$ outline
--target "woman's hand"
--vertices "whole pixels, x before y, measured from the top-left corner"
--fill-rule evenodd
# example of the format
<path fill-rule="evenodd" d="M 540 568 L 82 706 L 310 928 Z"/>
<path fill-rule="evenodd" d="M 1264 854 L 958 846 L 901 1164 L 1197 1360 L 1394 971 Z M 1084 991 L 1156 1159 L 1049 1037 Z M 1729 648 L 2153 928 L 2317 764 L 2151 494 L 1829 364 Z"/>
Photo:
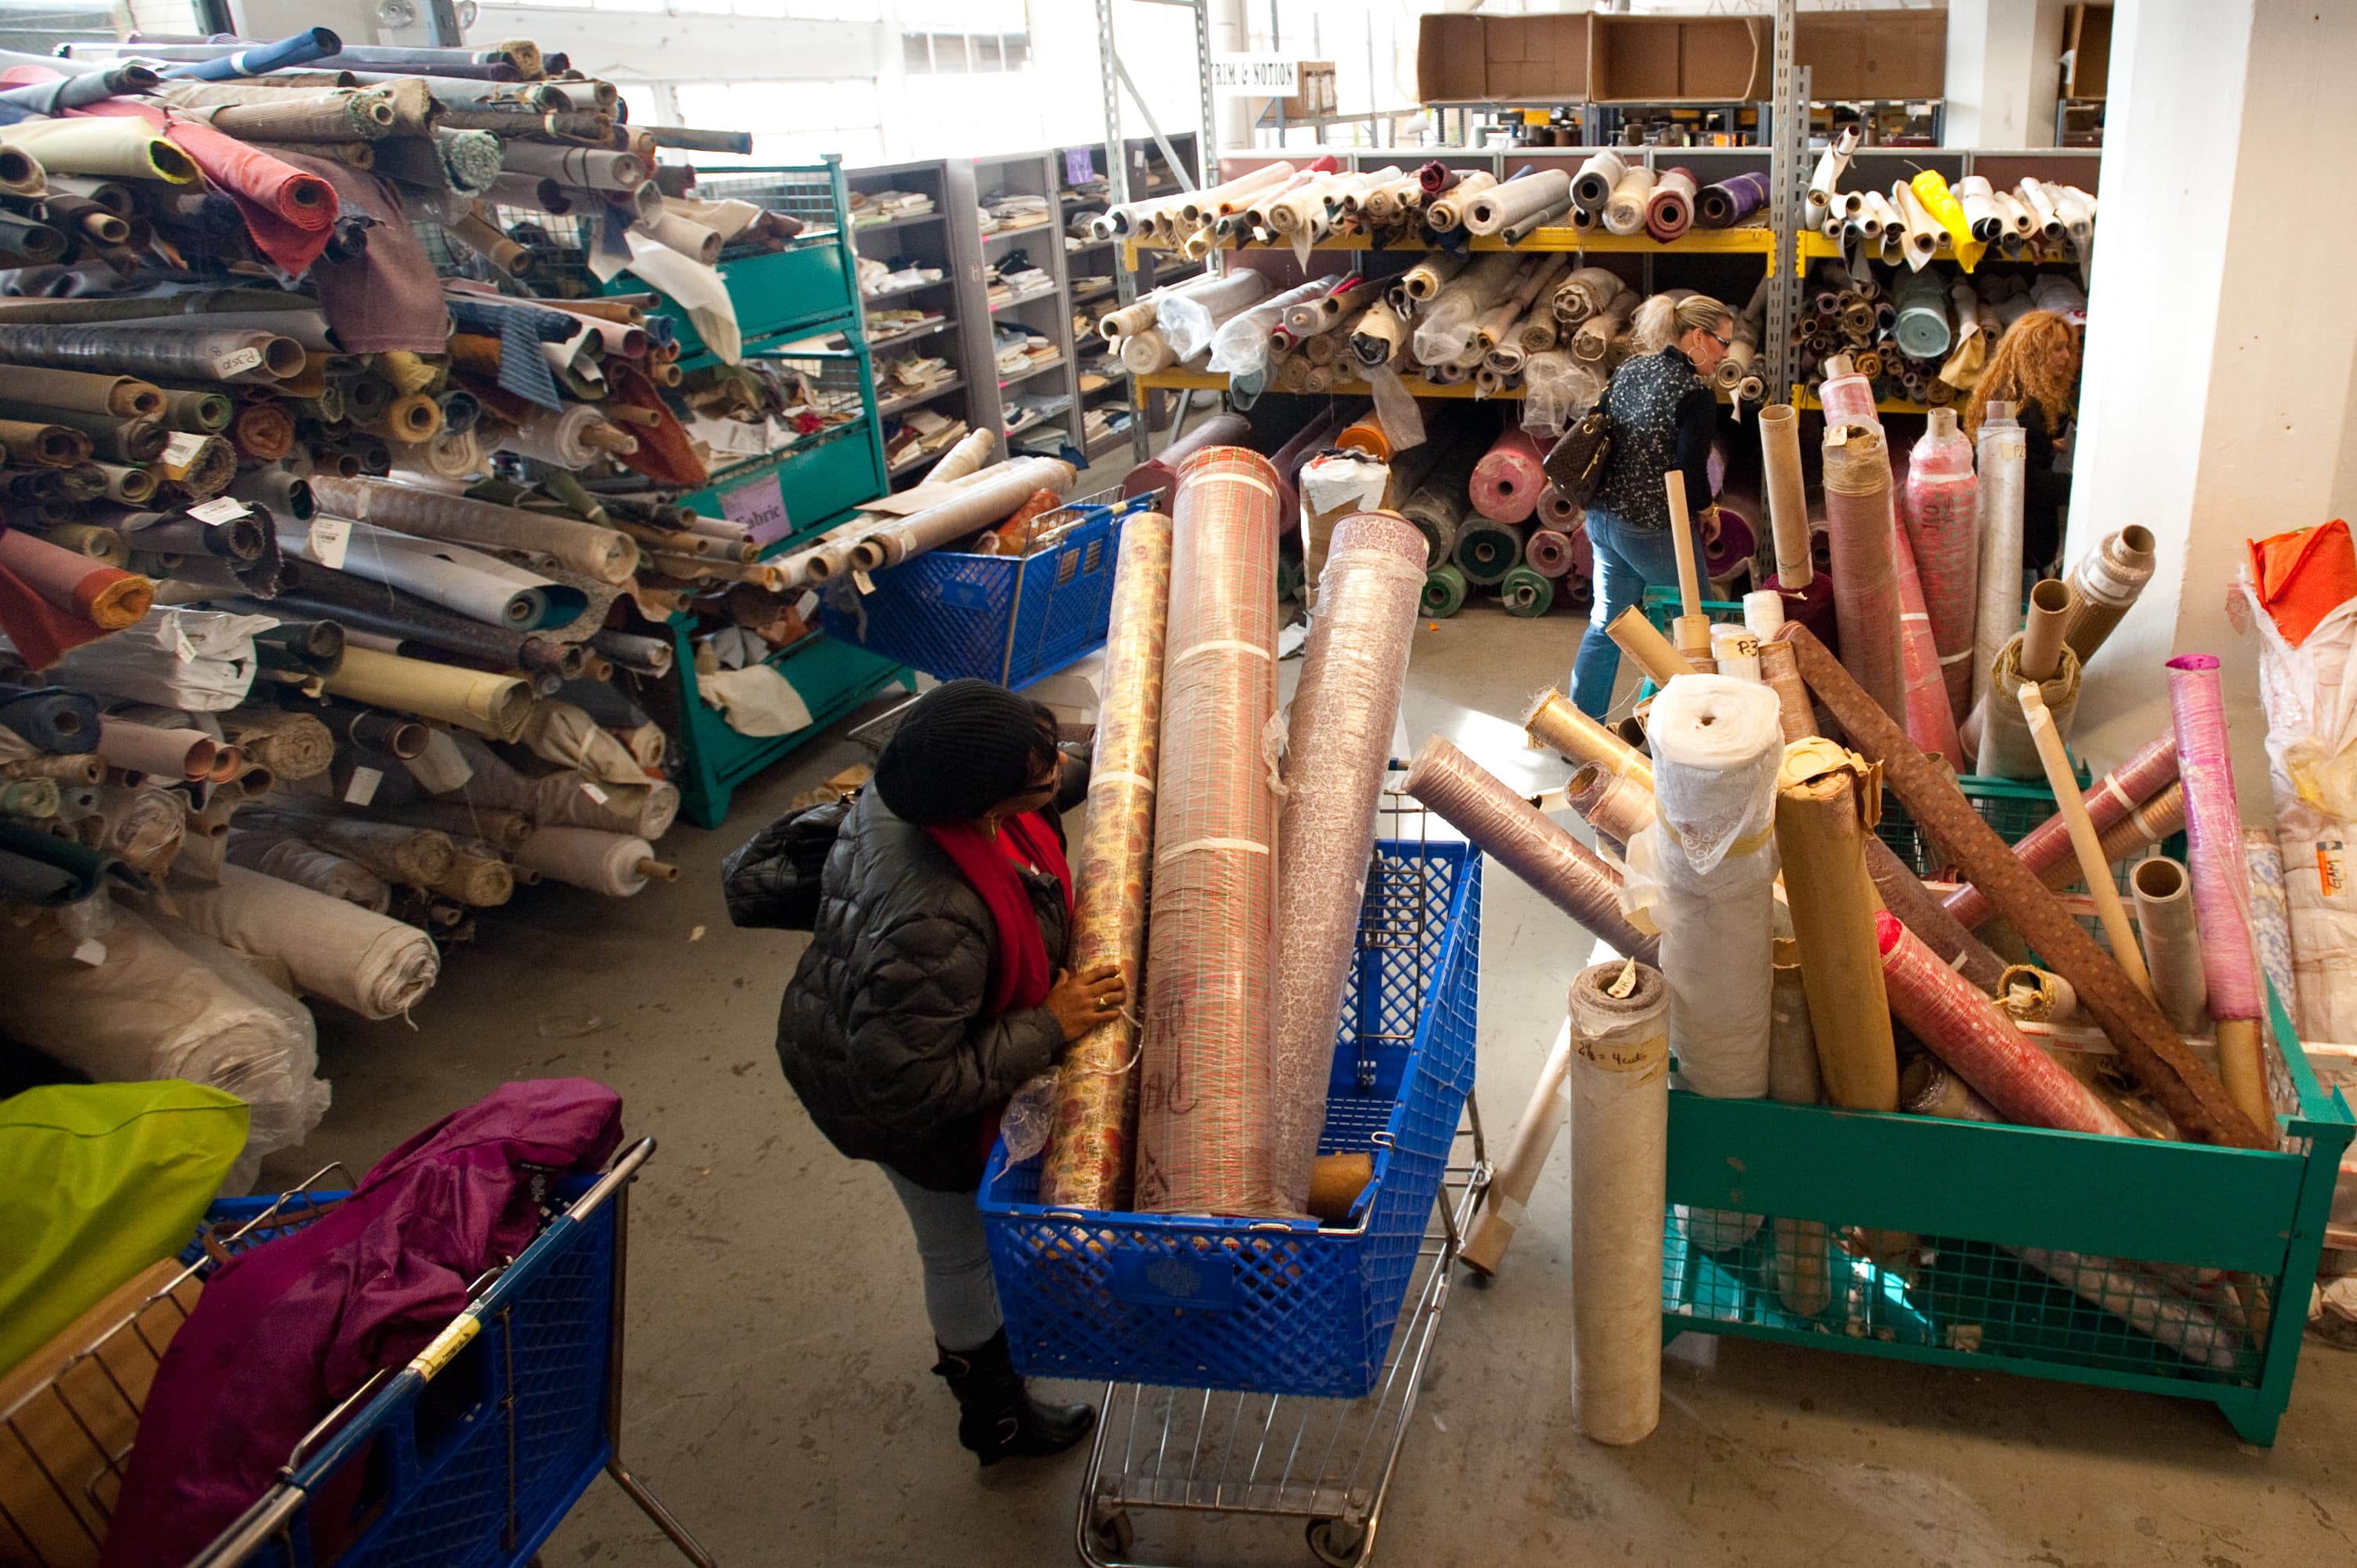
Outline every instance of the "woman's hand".
<path fill-rule="evenodd" d="M 1045 1004 L 1060 1024 L 1066 1045 L 1076 1043 L 1095 1027 L 1119 1018 L 1128 993 L 1118 966 L 1106 963 L 1077 976 L 1071 970 L 1060 971 Z"/>

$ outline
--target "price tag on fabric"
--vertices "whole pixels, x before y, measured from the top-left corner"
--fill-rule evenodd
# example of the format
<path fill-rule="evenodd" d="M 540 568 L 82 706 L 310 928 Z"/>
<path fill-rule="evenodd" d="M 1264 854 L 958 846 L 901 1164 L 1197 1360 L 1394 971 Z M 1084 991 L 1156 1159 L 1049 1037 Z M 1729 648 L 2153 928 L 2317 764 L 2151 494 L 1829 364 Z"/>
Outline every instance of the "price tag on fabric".
<path fill-rule="evenodd" d="M 593 780 L 583 779 L 580 786 L 582 792 L 595 803 L 601 806 L 608 804 L 611 797 Z"/>
<path fill-rule="evenodd" d="M 233 497 L 223 496 L 187 509 L 188 515 L 210 525 L 222 525 L 252 514 L 248 504 Z"/>
<path fill-rule="evenodd" d="M 177 611 L 167 611 L 167 616 L 178 658 L 184 662 L 194 662 L 199 657 L 198 650 L 188 636 L 180 617 Z"/>
<path fill-rule="evenodd" d="M 331 569 L 340 568 L 344 562 L 350 540 L 351 525 L 348 520 L 316 516 L 308 524 L 307 553 L 315 562 Z"/>
<path fill-rule="evenodd" d="M 2321 896 L 2335 898 L 2347 896 L 2351 890 L 2349 853 L 2345 844 L 2338 841 L 2318 841 L 2315 849 Z"/>
<path fill-rule="evenodd" d="M 263 362 L 264 356 L 260 349 L 249 347 L 230 352 L 215 362 L 214 374 L 217 378 L 227 378 L 258 368 Z"/>
<path fill-rule="evenodd" d="M 350 779 L 343 793 L 343 800 L 348 803 L 364 807 L 371 803 L 382 779 L 382 774 L 379 769 L 362 765 L 354 767 Z"/>
<path fill-rule="evenodd" d="M 868 573 L 864 570 L 854 570 L 853 579 L 859 593 L 863 596 L 872 594 L 876 588 Z"/>
<path fill-rule="evenodd" d="M 1097 177 L 1094 167 L 1092 149 L 1084 147 L 1064 149 L 1065 174 L 1067 184 L 1076 187 L 1090 183 Z"/>
<path fill-rule="evenodd" d="M 781 538 L 791 532 L 786 506 L 774 468 L 748 483 L 722 492 L 719 498 L 723 517 L 744 527 L 748 536 L 762 542 L 763 536 Z"/>
<path fill-rule="evenodd" d="M 169 478 L 178 480 L 185 478 L 197 458 L 201 453 L 208 437 L 200 434 L 186 432 L 173 432 L 168 439 L 158 461 Z"/>

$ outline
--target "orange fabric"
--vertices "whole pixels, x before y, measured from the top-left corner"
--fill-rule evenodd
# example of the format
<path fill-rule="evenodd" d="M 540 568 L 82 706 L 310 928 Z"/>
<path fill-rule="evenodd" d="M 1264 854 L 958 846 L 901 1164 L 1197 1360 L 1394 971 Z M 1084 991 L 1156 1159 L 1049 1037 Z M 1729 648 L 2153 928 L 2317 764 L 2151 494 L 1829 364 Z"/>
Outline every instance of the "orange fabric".
<path fill-rule="evenodd" d="M 1029 533 L 1036 519 L 1060 507 L 1063 499 L 1051 490 L 1042 489 L 1034 492 L 1004 523 L 996 526 L 992 532 L 997 542 L 996 553 L 1007 556 L 1019 556 L 1025 553 L 1030 542 Z"/>
<path fill-rule="evenodd" d="M 170 115 L 151 104 L 118 99 L 92 104 L 76 113 L 146 119 L 195 162 L 208 182 L 234 199 L 255 246 L 274 263 L 297 277 L 307 271 L 327 246 L 339 214 L 339 199 L 332 183 L 194 119 Z"/>
<path fill-rule="evenodd" d="M 1341 432 L 1335 444 L 1343 448 L 1363 452 L 1380 460 L 1388 462 L 1394 455 L 1390 441 L 1378 421 L 1371 417 L 1357 421 Z"/>
<path fill-rule="evenodd" d="M 118 581 L 148 582 L 20 532 L 0 531 L 0 628 L 27 667 L 38 671 L 52 665 L 67 651 L 104 636 L 120 627 L 102 626 L 87 611 Z"/>
<path fill-rule="evenodd" d="M 2326 524 L 2250 542 L 2251 564 L 2259 602 L 2269 613 L 2281 635 L 2294 647 L 2300 646 L 2327 615 L 2357 594 L 2357 546 L 2353 546 L 2349 525 L 2341 519 Z"/>
<path fill-rule="evenodd" d="M 626 427 L 638 439 L 637 450 L 619 457 L 624 466 L 664 484 L 687 489 L 699 488 L 709 482 L 709 470 L 696 456 L 688 435 L 649 377 L 628 360 L 611 356 L 602 363 L 611 403 L 651 412 L 660 416 L 655 425 L 631 424 Z"/>

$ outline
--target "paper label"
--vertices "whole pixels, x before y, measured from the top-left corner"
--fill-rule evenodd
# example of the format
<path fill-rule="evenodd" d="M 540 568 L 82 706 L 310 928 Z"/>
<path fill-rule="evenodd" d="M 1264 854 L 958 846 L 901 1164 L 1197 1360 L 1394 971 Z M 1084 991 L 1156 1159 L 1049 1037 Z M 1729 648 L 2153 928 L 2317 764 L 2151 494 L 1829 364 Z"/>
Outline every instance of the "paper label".
<path fill-rule="evenodd" d="M 821 595 L 814 590 L 806 589 L 796 602 L 794 608 L 799 617 L 807 624 L 817 611 L 822 602 Z"/>
<path fill-rule="evenodd" d="M 188 515 L 210 525 L 222 525 L 251 514 L 251 509 L 248 504 L 233 497 L 222 496 L 187 509 Z"/>
<path fill-rule="evenodd" d="M 195 433 L 173 432 L 168 438 L 159 461 L 169 477 L 177 480 L 185 477 L 190 466 L 200 453 L 207 436 Z"/>
<path fill-rule="evenodd" d="M 602 806 L 608 804 L 610 798 L 597 783 L 591 780 L 584 779 L 580 786 L 581 791 L 596 804 Z"/>
<path fill-rule="evenodd" d="M 2338 841 L 2318 841 L 2315 850 L 2322 897 L 2346 897 L 2350 890 L 2350 871 L 2348 851 L 2345 843 Z"/>
<path fill-rule="evenodd" d="M 859 593 L 864 596 L 874 593 L 875 585 L 868 573 L 864 570 L 855 570 L 853 574 L 854 582 Z"/>
<path fill-rule="evenodd" d="M 225 378 L 255 369 L 262 364 L 264 356 L 259 349 L 250 347 L 233 351 L 221 357 L 216 363 L 214 373 L 216 377 Z"/>
<path fill-rule="evenodd" d="M 1085 185 L 1096 177 L 1093 163 L 1092 148 L 1064 148 L 1064 159 L 1066 184 L 1076 187 Z"/>
<path fill-rule="evenodd" d="M 382 779 L 382 770 L 362 765 L 354 767 L 350 779 L 344 791 L 343 798 L 346 802 L 363 807 L 371 803 Z"/>
<path fill-rule="evenodd" d="M 176 657 L 183 662 L 194 662 L 199 657 L 198 651 L 187 634 L 178 611 L 167 611 L 167 619 L 175 647 Z"/>
<path fill-rule="evenodd" d="M 74 961 L 87 967 L 95 968 L 104 964 L 108 950 L 106 945 L 97 939 L 87 939 L 73 950 L 71 956 Z"/>
<path fill-rule="evenodd" d="M 316 562 L 331 569 L 340 568 L 344 562 L 350 534 L 351 524 L 348 520 L 320 516 L 313 519 L 308 525 L 307 552 Z"/>
<path fill-rule="evenodd" d="M 744 527 L 748 535 L 766 532 L 780 538 L 788 531 L 788 514 L 776 471 L 772 469 L 748 483 L 721 493 L 719 499 L 723 517 Z"/>

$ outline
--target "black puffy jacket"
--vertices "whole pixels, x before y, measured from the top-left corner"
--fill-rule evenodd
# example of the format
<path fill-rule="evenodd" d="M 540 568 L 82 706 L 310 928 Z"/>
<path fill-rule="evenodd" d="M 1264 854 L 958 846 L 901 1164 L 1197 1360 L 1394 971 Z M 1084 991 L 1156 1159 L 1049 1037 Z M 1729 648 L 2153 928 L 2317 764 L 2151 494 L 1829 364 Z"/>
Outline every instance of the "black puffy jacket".
<path fill-rule="evenodd" d="M 985 1115 L 1056 1060 L 1064 1045 L 1061 1028 L 1044 1006 L 985 1016 L 996 929 L 982 898 L 924 830 L 894 815 L 872 787 L 861 794 L 844 822 L 821 878 L 821 902 L 814 931 L 781 1003 L 777 1047 L 785 1075 L 819 1129 L 848 1157 L 877 1161 L 931 1190 L 963 1191 L 978 1187 L 984 1170 Z M 1023 871 L 1052 968 L 1066 964 L 1071 919 L 1060 886 L 1052 875 Z"/>

